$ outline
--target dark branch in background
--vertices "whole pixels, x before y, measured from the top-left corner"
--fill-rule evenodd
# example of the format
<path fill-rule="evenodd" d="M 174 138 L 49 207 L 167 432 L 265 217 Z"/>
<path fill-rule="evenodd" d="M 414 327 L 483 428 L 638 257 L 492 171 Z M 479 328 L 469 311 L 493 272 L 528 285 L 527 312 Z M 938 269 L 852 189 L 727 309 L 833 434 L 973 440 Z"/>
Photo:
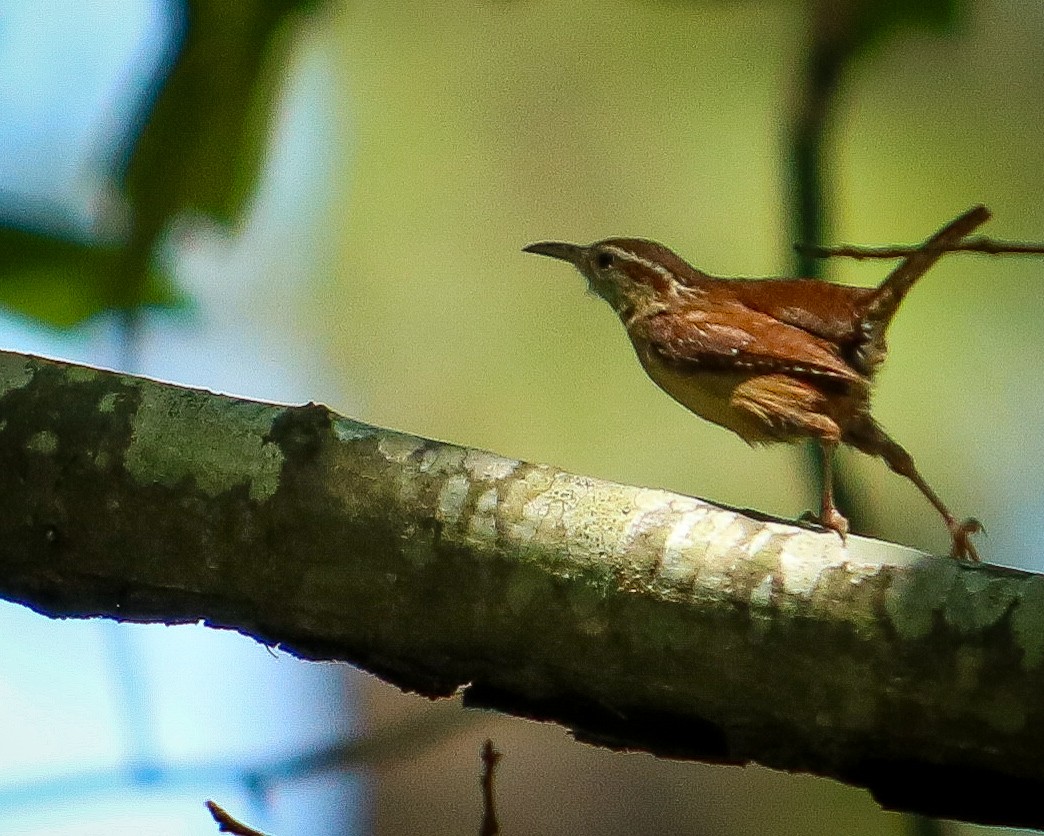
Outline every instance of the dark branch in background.
<path fill-rule="evenodd" d="M 480 831 L 480 836 L 497 836 L 500 832 L 495 806 L 494 785 L 495 771 L 498 763 L 503 755 L 495 749 L 491 739 L 487 739 L 483 747 L 481 755 L 483 764 L 481 783 L 483 798 L 483 816 Z"/>
<path fill-rule="evenodd" d="M 227 627 L 308 658 L 345 660 L 431 698 L 463 692 L 465 703 L 564 724 L 582 741 L 665 756 L 811 772 L 866 787 L 887 807 L 988 823 L 1044 827 L 1044 624 L 1044 577 L 930 557 L 890 544 L 797 527 L 663 491 L 615 484 L 357 423 L 318 405 L 284 408 L 0 351 L 0 595 L 54 617 L 94 617 Z"/>
<path fill-rule="evenodd" d="M 856 47 L 845 26 L 846 4 L 820 0 L 809 3 L 811 39 L 806 53 L 803 74 L 800 81 L 790 148 L 792 197 L 794 208 L 795 240 L 817 244 L 823 241 L 826 222 L 823 153 L 823 147 L 842 73 Z M 810 278 L 821 277 L 821 268 L 818 262 L 799 251 L 795 275 Z"/>
<path fill-rule="evenodd" d="M 204 803 L 217 824 L 220 832 L 234 834 L 234 836 L 268 836 L 263 832 L 250 827 L 238 821 L 212 800 L 208 800 Z"/>
<path fill-rule="evenodd" d="M 822 243 L 827 225 L 824 156 L 823 150 L 843 72 L 858 49 L 856 4 L 831 0 L 812 0 L 808 3 L 810 39 L 799 84 L 789 151 L 794 225 L 795 240 L 817 245 Z M 839 457 L 835 457 L 833 467 L 834 498 L 838 509 L 855 531 L 866 531 L 866 517 L 854 495 Z M 810 479 L 817 486 L 816 497 L 822 492 L 824 454 L 820 444 L 804 444 Z M 798 277 L 822 278 L 820 261 L 798 249 L 794 275 Z"/>
<path fill-rule="evenodd" d="M 914 3 L 885 3 L 872 0 L 809 0 L 806 4 L 809 36 L 797 88 L 788 148 L 792 229 L 794 239 L 815 248 L 823 244 L 825 230 L 830 226 L 829 201 L 837 192 L 826 185 L 829 181 L 828 156 L 824 152 L 835 114 L 839 91 L 847 73 L 877 45 L 910 30 L 925 29 L 945 31 L 959 20 L 969 4 L 964 0 L 924 0 Z M 850 488 L 842 460 L 835 458 L 833 477 L 837 505 L 855 531 L 866 531 L 868 526 L 865 509 Z M 821 265 L 809 249 L 798 248 L 794 275 L 801 277 L 822 277 Z M 822 451 L 819 445 L 808 445 L 808 459 L 814 480 L 822 480 Z"/>
<path fill-rule="evenodd" d="M 837 257 L 851 258 L 856 260 L 875 259 L 891 259 L 905 257 L 925 247 L 896 245 L 874 246 L 843 245 L 827 246 L 815 244 L 800 243 L 794 245 L 794 249 L 800 254 L 818 259 Z M 953 252 L 968 252 L 995 255 L 1037 255 L 1044 254 L 1044 244 L 1024 242 L 998 240 L 982 236 L 968 237 L 959 243 L 939 248 L 926 248 L 930 251 Z"/>

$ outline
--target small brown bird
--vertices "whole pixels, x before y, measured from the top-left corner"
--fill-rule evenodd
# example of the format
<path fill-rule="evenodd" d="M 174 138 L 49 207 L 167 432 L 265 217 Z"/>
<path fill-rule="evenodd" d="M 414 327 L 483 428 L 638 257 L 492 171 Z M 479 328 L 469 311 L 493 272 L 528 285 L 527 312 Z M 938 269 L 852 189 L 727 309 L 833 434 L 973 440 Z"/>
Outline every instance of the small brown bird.
<path fill-rule="evenodd" d="M 919 473 L 910 454 L 884 432 L 870 414 L 871 381 L 886 352 L 885 331 L 910 288 L 944 253 L 990 217 L 987 209 L 979 205 L 955 219 L 904 259 L 878 288 L 853 287 L 811 279 L 730 279 L 714 277 L 692 267 L 665 246 L 644 239 L 612 238 L 586 246 L 557 242 L 533 243 L 523 250 L 572 263 L 589 282 L 590 288 L 609 303 L 621 318 L 643 367 L 655 383 L 693 413 L 733 431 L 750 444 L 816 439 L 823 451 L 823 488 L 819 523 L 845 537 L 849 524 L 835 506 L 832 485 L 832 455 L 841 442 L 884 460 L 893 471 L 910 479 L 944 518 L 952 537 L 952 557 L 980 560 L 969 537 L 983 528 L 975 518 L 959 522 Z"/>

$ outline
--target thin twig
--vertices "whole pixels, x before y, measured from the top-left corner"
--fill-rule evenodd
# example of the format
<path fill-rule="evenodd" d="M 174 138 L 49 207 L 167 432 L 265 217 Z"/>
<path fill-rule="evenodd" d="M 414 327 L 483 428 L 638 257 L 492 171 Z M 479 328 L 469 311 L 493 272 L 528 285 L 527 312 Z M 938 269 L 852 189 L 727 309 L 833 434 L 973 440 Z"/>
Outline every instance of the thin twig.
<path fill-rule="evenodd" d="M 859 260 L 870 259 L 888 259 L 905 257 L 924 248 L 915 245 L 907 246 L 897 245 L 875 246 L 842 245 L 832 246 L 825 246 L 798 243 L 794 245 L 797 252 L 815 258 L 845 257 Z M 994 255 L 998 254 L 1037 255 L 1044 254 L 1044 244 L 993 239 L 981 236 L 967 238 L 957 243 L 930 249 L 930 251 L 951 252 L 974 252 Z"/>
<path fill-rule="evenodd" d="M 483 794 L 483 818 L 479 836 L 496 836 L 500 831 L 495 809 L 494 786 L 494 775 L 497 764 L 503 755 L 495 749 L 491 739 L 487 739 L 482 750 L 483 771 L 481 783 Z"/>
<path fill-rule="evenodd" d="M 235 836 L 267 836 L 267 834 L 241 823 L 234 818 L 221 807 L 211 800 L 207 800 L 205 804 L 215 821 L 219 826 L 219 831 L 232 834 Z"/>

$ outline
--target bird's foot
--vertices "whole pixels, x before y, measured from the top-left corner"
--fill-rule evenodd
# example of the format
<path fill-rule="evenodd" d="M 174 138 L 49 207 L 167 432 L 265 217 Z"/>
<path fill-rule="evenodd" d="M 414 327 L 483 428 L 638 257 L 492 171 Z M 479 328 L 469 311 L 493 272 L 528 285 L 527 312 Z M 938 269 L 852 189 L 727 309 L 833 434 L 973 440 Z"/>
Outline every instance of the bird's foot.
<path fill-rule="evenodd" d="M 973 535 L 984 531 L 984 526 L 976 519 L 970 518 L 961 522 L 954 520 L 947 521 L 952 537 L 951 557 L 979 564 L 980 558 L 976 549 L 969 538 Z"/>
<path fill-rule="evenodd" d="M 822 513 L 819 521 L 824 527 L 834 531 L 839 535 L 844 544 L 850 527 L 848 521 L 836 508 L 832 508 Z"/>
<path fill-rule="evenodd" d="M 822 527 L 835 532 L 841 537 L 842 543 L 846 542 L 846 538 L 849 531 L 849 524 L 847 519 L 835 508 L 831 508 L 818 514 L 807 510 L 798 518 L 802 521 L 814 523 Z"/>

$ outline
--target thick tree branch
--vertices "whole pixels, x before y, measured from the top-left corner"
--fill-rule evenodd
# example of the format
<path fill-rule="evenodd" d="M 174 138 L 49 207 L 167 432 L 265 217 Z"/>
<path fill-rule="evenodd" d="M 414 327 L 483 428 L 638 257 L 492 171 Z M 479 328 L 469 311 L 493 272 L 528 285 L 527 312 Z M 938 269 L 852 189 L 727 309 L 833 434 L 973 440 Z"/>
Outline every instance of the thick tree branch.
<path fill-rule="evenodd" d="M 203 620 L 313 658 L 348 660 L 406 688 L 437 697 L 464 687 L 469 702 L 563 723 L 583 740 L 670 756 L 813 772 L 870 788 L 885 806 L 988 822 L 1044 826 L 1039 799 L 1044 782 L 1044 578 L 1026 573 L 921 556 L 898 546 L 852 537 L 844 548 L 836 536 L 752 517 L 693 498 L 606 482 L 360 424 L 317 405 L 284 408 L 16 354 L 0 352 L 0 594 L 48 615 L 176 622 Z"/>

